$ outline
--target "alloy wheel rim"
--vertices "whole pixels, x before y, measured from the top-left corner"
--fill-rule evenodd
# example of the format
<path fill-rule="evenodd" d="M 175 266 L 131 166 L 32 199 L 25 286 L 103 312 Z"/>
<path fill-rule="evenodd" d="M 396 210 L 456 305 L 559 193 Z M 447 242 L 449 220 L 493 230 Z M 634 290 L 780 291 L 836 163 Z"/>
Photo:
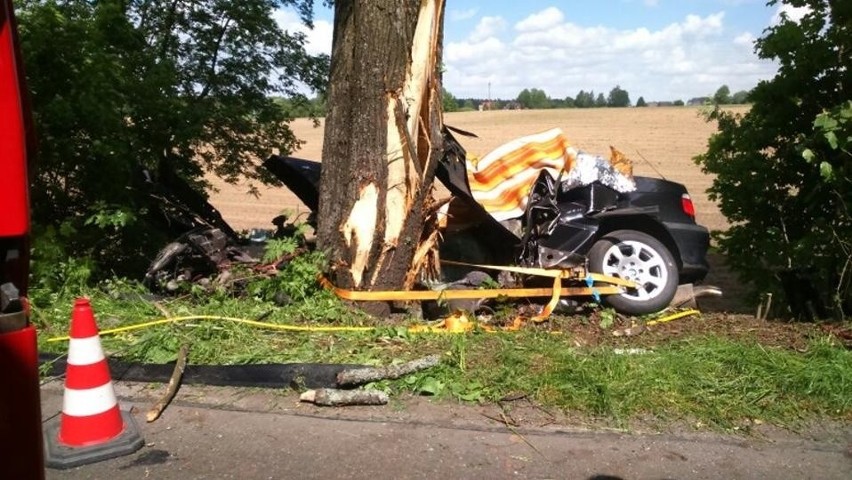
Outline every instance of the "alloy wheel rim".
<path fill-rule="evenodd" d="M 662 257 L 656 250 L 642 242 L 629 240 L 621 242 L 610 247 L 605 253 L 603 258 L 602 273 L 611 276 L 634 281 L 638 284 L 637 288 L 629 290 L 621 296 L 636 300 L 643 301 L 650 300 L 661 294 L 668 280 L 668 270 Z"/>

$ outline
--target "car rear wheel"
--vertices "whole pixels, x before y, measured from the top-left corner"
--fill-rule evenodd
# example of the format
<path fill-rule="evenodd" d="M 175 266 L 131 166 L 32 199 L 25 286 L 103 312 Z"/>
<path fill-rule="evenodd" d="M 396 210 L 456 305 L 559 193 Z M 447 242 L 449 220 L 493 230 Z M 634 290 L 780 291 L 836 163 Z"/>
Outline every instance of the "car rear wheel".
<path fill-rule="evenodd" d="M 603 298 L 604 302 L 619 312 L 632 315 L 641 315 L 660 311 L 669 305 L 676 292 L 679 281 L 677 265 L 671 252 L 658 240 L 644 233 L 631 230 L 617 230 L 607 234 L 595 243 L 589 253 L 589 267 L 591 271 L 636 282 L 639 286 L 619 295 L 610 295 Z"/>

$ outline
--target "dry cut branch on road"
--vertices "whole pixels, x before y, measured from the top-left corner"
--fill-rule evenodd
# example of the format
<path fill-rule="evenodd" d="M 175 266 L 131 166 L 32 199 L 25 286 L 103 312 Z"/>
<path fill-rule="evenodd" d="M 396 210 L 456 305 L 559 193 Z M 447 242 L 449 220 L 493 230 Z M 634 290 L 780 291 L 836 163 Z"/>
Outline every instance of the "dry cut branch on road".
<path fill-rule="evenodd" d="M 160 400 L 147 412 L 146 421 L 150 423 L 156 420 L 162 413 L 176 394 L 186 366 L 188 354 L 189 346 L 185 344 L 180 347 L 177 358 L 174 370 L 168 384 L 166 392 Z"/>
<path fill-rule="evenodd" d="M 318 389 L 304 392 L 300 396 L 300 401 L 313 403 L 320 406 L 339 406 L 362 405 L 384 405 L 388 403 L 389 399 L 388 395 L 384 392 L 376 390 L 351 390 L 329 389 Z"/>

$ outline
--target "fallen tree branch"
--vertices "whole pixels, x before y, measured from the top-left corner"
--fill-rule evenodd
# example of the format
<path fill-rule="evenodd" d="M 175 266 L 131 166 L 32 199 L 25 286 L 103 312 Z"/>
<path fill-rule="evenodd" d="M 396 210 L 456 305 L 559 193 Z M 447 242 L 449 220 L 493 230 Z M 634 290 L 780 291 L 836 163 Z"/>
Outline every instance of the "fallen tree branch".
<path fill-rule="evenodd" d="M 480 414 L 485 417 L 496 422 L 501 423 L 508 427 L 513 426 L 517 427 L 519 425 L 515 420 L 501 412 L 500 417 L 493 416 L 482 412 Z"/>
<path fill-rule="evenodd" d="M 168 384 L 166 392 L 162 398 L 147 412 L 146 419 L 149 423 L 154 421 L 159 417 L 175 395 L 179 387 L 182 376 L 186 366 L 189 346 L 185 344 L 180 347 L 177 358 L 174 370 Z"/>
<path fill-rule="evenodd" d="M 382 391 L 374 390 L 350 390 L 328 389 L 318 389 L 314 390 L 309 390 L 300 395 L 300 401 L 313 403 L 320 406 L 338 406 L 361 405 L 384 405 L 388 403 L 389 399 L 388 395 Z"/>
<path fill-rule="evenodd" d="M 430 368 L 437 365 L 440 361 L 440 355 L 432 355 L 398 365 L 394 365 L 382 367 L 369 367 L 344 370 L 337 374 L 337 385 L 341 387 L 348 387 L 360 385 L 380 380 L 389 379 L 396 379 L 414 372 Z"/>
<path fill-rule="evenodd" d="M 172 316 L 170 312 L 163 306 L 161 302 L 157 301 L 153 301 L 152 303 L 155 308 L 156 308 L 162 313 L 165 318 L 171 318 Z"/>

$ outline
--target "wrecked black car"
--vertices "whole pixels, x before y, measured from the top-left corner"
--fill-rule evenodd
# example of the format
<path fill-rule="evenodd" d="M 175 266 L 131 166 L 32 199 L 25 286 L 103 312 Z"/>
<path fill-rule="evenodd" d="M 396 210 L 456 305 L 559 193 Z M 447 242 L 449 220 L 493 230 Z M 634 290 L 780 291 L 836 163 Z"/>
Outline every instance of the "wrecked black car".
<path fill-rule="evenodd" d="M 666 180 L 633 176 L 629 161 L 613 148 L 610 160 L 587 154 L 571 146 L 558 129 L 515 140 L 479 159 L 471 158 L 453 134 L 473 135 L 450 127 L 444 129 L 445 151 L 435 175 L 454 196 L 445 212 L 447 219 L 441 250 L 441 259 L 475 263 L 546 268 L 586 267 L 589 271 L 632 281 L 639 285 L 619 295 L 605 296 L 603 301 L 621 313 L 636 315 L 652 313 L 669 306 L 679 286 L 702 280 L 709 270 L 705 256 L 710 243 L 708 229 L 696 223 L 693 204 L 684 185 Z M 281 180 L 313 211 L 317 210 L 321 163 L 291 157 L 271 156 L 263 165 Z M 448 268 L 444 273 L 447 281 L 457 280 L 467 272 Z"/>

